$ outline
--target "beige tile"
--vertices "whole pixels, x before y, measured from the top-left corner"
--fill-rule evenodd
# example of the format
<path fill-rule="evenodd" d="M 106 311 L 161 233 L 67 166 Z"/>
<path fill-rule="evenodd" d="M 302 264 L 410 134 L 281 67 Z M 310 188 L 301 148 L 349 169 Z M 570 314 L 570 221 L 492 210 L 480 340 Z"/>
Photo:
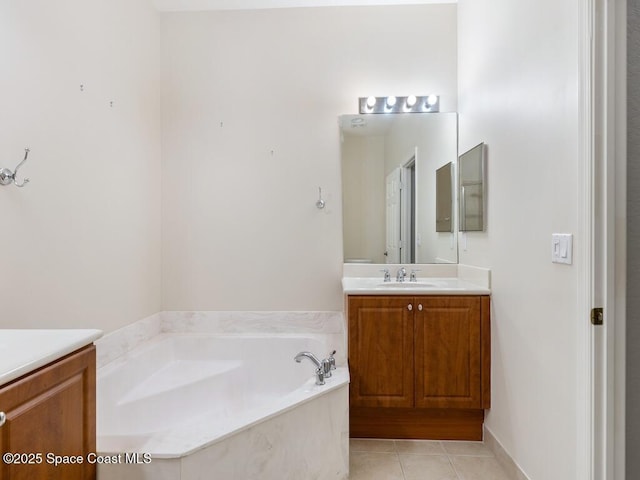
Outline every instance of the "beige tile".
<path fill-rule="evenodd" d="M 427 440 L 396 440 L 395 443 L 396 449 L 398 453 L 403 454 L 407 453 L 410 454 L 435 455 L 444 455 L 445 453 L 441 443 L 439 441 Z"/>
<path fill-rule="evenodd" d="M 350 471 L 349 480 L 404 480 L 402 471 L 398 457 L 396 453 L 372 452 L 350 452 Z"/>
<path fill-rule="evenodd" d="M 401 463 L 406 480 L 459 480 L 447 456 L 445 455 L 428 455 L 402 454 L 400 458 Z"/>
<path fill-rule="evenodd" d="M 446 452 L 451 455 L 479 456 L 484 457 L 493 457 L 493 452 L 482 442 L 452 441 L 443 441 L 442 444 Z"/>
<path fill-rule="evenodd" d="M 350 451 L 359 452 L 395 452 L 395 446 L 393 440 L 370 439 L 350 439 Z"/>
<path fill-rule="evenodd" d="M 512 480 L 502 469 L 495 457 L 452 456 L 451 460 L 458 475 L 460 480 Z"/>

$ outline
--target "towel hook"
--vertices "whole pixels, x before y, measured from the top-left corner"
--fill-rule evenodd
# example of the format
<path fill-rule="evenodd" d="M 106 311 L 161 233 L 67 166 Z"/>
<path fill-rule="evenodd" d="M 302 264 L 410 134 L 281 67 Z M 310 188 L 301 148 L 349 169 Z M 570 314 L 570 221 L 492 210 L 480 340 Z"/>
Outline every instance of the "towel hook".
<path fill-rule="evenodd" d="M 325 206 L 325 202 L 322 198 L 322 191 L 320 186 L 319 189 L 319 198 L 316 203 L 316 207 L 319 209 L 323 209 Z"/>
<path fill-rule="evenodd" d="M 25 148 L 25 155 L 23 159 L 15 168 L 13 172 L 9 169 L 5 168 L 0 169 L 0 185 L 8 185 L 12 183 L 18 187 L 23 187 L 29 182 L 29 178 L 25 178 L 21 184 L 16 181 L 16 176 L 20 168 L 27 160 L 30 150 L 29 148 Z"/>

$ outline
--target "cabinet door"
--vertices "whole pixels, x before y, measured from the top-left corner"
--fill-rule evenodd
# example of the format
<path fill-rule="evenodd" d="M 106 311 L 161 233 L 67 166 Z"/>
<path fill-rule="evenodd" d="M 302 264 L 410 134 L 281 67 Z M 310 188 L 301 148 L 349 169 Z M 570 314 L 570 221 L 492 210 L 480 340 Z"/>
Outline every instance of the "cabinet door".
<path fill-rule="evenodd" d="M 23 457 L 28 464 L 10 464 L 0 461 L 0 480 L 31 480 L 36 479 L 59 480 L 87 480 L 96 478 L 95 465 L 87 464 L 87 454 L 95 451 L 95 347 L 91 346 L 61 359 L 5 386 L 0 389 L 0 410 L 6 413 L 6 423 L 0 427 L 0 452 L 32 454 L 41 454 L 40 460 L 36 455 Z M 47 462 L 47 454 L 63 456 L 82 456 L 82 464 L 54 466 Z"/>
<path fill-rule="evenodd" d="M 482 408 L 481 361 L 481 297 L 454 296 L 442 297 L 416 297 L 415 322 L 416 406 L 426 408 Z"/>
<path fill-rule="evenodd" d="M 399 296 L 352 296 L 348 300 L 349 334 L 349 365 L 351 378 L 350 389 L 350 405 L 356 407 L 412 407 L 414 403 L 413 336 L 413 299 Z"/>

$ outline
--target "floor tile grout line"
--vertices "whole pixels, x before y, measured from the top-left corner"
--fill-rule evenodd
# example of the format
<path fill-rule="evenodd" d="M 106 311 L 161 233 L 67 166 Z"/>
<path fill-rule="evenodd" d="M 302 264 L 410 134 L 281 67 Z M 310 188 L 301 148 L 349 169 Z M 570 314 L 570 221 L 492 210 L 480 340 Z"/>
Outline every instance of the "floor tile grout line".
<path fill-rule="evenodd" d="M 464 480 L 464 479 L 460 474 L 456 468 L 454 463 L 451 458 L 451 457 L 447 452 L 447 458 L 458 480 Z"/>
<path fill-rule="evenodd" d="M 404 470 L 404 469 L 397 447 L 397 441 L 393 439 L 393 443 L 397 461 L 398 461 L 402 475 L 403 480 L 406 480 L 406 476 Z"/>

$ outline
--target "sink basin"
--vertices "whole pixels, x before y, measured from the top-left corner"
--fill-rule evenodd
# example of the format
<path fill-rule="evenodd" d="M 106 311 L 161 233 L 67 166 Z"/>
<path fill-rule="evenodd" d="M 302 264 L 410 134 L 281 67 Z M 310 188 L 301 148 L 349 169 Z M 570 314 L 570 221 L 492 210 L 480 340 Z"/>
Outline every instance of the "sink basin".
<path fill-rule="evenodd" d="M 422 282 L 413 282 L 408 281 L 404 282 L 387 282 L 376 285 L 381 288 L 404 289 L 420 288 L 435 287 L 436 285 L 432 283 Z"/>

